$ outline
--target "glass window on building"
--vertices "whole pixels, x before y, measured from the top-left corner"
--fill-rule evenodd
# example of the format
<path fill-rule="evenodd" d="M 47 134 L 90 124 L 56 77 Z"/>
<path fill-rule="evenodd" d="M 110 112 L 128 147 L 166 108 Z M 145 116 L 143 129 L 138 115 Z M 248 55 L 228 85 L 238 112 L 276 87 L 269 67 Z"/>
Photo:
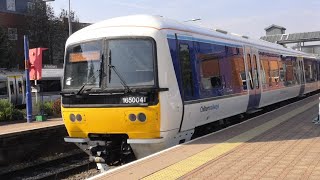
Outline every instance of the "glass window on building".
<path fill-rule="evenodd" d="M 8 11 L 16 11 L 16 4 L 15 0 L 6 0 L 7 8 Z"/>
<path fill-rule="evenodd" d="M 27 2 L 28 11 L 31 11 L 34 7 L 34 3 L 32 2 Z"/>
<path fill-rule="evenodd" d="M 17 28 L 8 28 L 8 39 L 11 40 L 17 40 L 18 39 Z"/>

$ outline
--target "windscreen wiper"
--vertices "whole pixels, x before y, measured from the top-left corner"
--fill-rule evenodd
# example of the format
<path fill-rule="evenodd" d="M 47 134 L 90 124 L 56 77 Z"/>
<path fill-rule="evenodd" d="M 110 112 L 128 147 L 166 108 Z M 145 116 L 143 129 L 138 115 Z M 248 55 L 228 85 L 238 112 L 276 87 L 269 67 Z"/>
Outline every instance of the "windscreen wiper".
<path fill-rule="evenodd" d="M 94 78 L 96 78 L 97 72 L 100 72 L 100 69 L 99 69 L 93 73 L 89 78 L 86 83 L 85 82 L 77 92 L 76 95 L 80 95 L 85 87 L 86 86 L 87 86 L 90 81 Z"/>
<path fill-rule="evenodd" d="M 111 59 L 111 50 L 109 50 L 109 57 L 108 55 L 109 63 L 108 65 L 109 69 L 109 84 L 111 80 L 111 76 L 110 69 L 113 69 L 116 75 L 119 77 L 120 81 L 120 82 L 122 85 L 127 91 L 128 92 L 132 92 L 132 91 L 123 78 L 117 70 L 115 66 L 113 64 L 112 66 Z"/>
<path fill-rule="evenodd" d="M 101 80 L 105 75 L 104 72 L 104 67 L 103 69 L 104 65 L 104 56 L 102 53 L 101 58 L 100 69 L 97 70 L 97 71 L 93 73 L 91 77 L 89 77 L 89 78 L 85 84 L 83 84 L 76 94 L 77 95 L 81 94 L 81 93 L 85 87 L 92 79 L 96 77 L 97 74 L 95 73 L 99 72 Z"/>

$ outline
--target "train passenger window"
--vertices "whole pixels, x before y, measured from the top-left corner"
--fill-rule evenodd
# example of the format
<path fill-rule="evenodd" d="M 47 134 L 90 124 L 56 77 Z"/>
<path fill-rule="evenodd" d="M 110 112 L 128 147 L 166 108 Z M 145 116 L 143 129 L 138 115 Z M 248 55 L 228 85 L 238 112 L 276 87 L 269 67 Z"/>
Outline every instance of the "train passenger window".
<path fill-rule="evenodd" d="M 245 66 L 243 54 L 243 49 L 241 48 L 232 47 L 220 45 L 204 43 L 198 43 L 198 52 L 197 57 L 200 63 L 201 92 L 202 97 L 211 97 L 242 93 L 247 90 L 247 86 L 245 70 Z"/>
<path fill-rule="evenodd" d="M 233 93 L 238 93 L 244 91 L 242 90 L 247 90 L 246 78 L 245 73 L 245 67 L 243 55 L 243 50 L 238 48 L 236 49 L 237 53 L 230 57 L 228 57 L 228 61 L 230 58 L 231 64 L 231 68 L 232 68 L 231 72 L 232 79 L 231 83 L 233 91 Z"/>
<path fill-rule="evenodd" d="M 299 59 L 298 63 L 299 61 L 299 66 L 300 66 L 299 70 L 301 78 L 301 82 L 303 85 L 306 81 L 306 77 L 303 73 L 304 70 L 302 69 L 304 68 L 303 64 Z"/>
<path fill-rule="evenodd" d="M 279 70 L 279 65 L 280 63 L 280 68 L 282 68 L 282 79 L 284 79 L 285 71 L 283 64 L 278 62 L 282 59 L 279 58 L 281 57 L 275 54 L 272 54 L 264 52 L 259 52 L 260 61 L 261 67 L 260 65 L 261 71 L 261 80 L 263 88 L 265 89 L 269 87 L 278 86 L 281 76 Z"/>
<path fill-rule="evenodd" d="M 300 71 L 299 64 L 297 61 L 297 58 L 295 57 L 293 57 L 292 60 L 293 71 L 294 79 L 298 85 L 299 84 L 301 83 L 300 75 Z"/>
<path fill-rule="evenodd" d="M 312 59 L 304 58 L 304 64 L 305 78 L 306 82 L 315 82 L 317 79 L 316 75 L 317 76 L 316 72 L 317 72 L 316 62 Z"/>
<path fill-rule="evenodd" d="M 312 62 L 312 66 L 313 80 L 314 82 L 317 81 L 317 62 L 315 61 Z"/>
<path fill-rule="evenodd" d="M 296 84 L 296 79 L 294 75 L 294 68 L 292 60 L 291 62 L 291 57 L 289 60 L 288 58 L 285 62 L 285 85 L 288 86 Z"/>
<path fill-rule="evenodd" d="M 191 66 L 190 55 L 189 45 L 185 44 L 180 44 L 179 52 L 179 56 L 181 69 L 183 85 L 184 92 L 186 96 L 189 95 L 193 96 L 194 95 L 193 88 L 193 83 L 192 79 L 193 79 Z"/>
<path fill-rule="evenodd" d="M 268 84 L 268 81 L 269 77 L 267 77 L 268 75 L 267 71 L 265 69 L 269 67 L 267 65 L 267 67 L 264 66 L 265 62 L 265 60 L 262 60 L 260 55 L 260 69 L 261 83 L 263 88 L 266 88 L 266 84 Z M 266 64 L 268 65 L 268 63 Z"/>
<path fill-rule="evenodd" d="M 18 81 L 18 86 L 19 94 L 22 94 L 22 90 L 23 86 L 22 88 L 22 82 L 20 81 Z"/>
<path fill-rule="evenodd" d="M 255 54 L 253 58 L 254 66 L 254 81 L 257 89 L 259 89 L 259 78 L 258 69 L 258 65 L 256 56 Z"/>
<path fill-rule="evenodd" d="M 201 54 L 198 56 L 201 61 L 201 80 L 202 86 L 204 89 L 208 89 L 217 88 L 222 86 L 220 72 L 219 58 L 218 57 L 214 57 L 203 55 L 205 54 Z"/>
<path fill-rule="evenodd" d="M 285 63 L 284 63 L 281 61 L 278 62 L 279 68 L 279 76 L 280 74 L 279 79 L 280 82 L 284 82 L 285 80 L 285 72 L 286 70 Z"/>
<path fill-rule="evenodd" d="M 275 86 L 273 85 L 278 86 L 279 82 L 279 69 L 278 60 L 275 59 L 275 58 L 271 58 L 273 59 L 269 61 L 270 71 L 270 75 L 271 85 L 273 86 Z"/>
<path fill-rule="evenodd" d="M 2 81 L 1 83 L 0 81 L 0 95 L 7 95 L 8 91 L 7 93 L 7 82 L 6 81 Z"/>
<path fill-rule="evenodd" d="M 14 90 L 14 86 L 12 81 L 10 81 L 10 92 L 11 94 L 15 94 Z"/>
<path fill-rule="evenodd" d="M 248 75 L 249 79 L 250 89 L 253 89 L 254 87 L 253 83 L 252 70 L 251 58 L 250 54 L 247 54 L 248 69 Z"/>

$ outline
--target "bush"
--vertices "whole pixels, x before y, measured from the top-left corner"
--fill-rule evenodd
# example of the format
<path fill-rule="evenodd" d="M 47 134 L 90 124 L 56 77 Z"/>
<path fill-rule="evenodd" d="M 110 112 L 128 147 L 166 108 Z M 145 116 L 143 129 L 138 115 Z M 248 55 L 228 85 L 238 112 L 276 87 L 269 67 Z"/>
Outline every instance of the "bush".
<path fill-rule="evenodd" d="M 43 113 L 47 115 L 48 116 L 52 116 L 53 114 L 53 109 L 52 111 L 53 103 L 52 101 L 46 101 L 48 102 L 44 102 L 43 105 Z"/>
<path fill-rule="evenodd" d="M 0 99 L 0 121 L 20 120 L 24 119 L 24 115 L 22 111 L 19 110 L 14 108 L 14 107 L 9 101 L 4 99 Z"/>
<path fill-rule="evenodd" d="M 61 101 L 62 100 L 58 99 L 54 101 L 48 101 L 43 103 L 43 113 L 48 116 L 60 116 L 61 118 Z M 41 111 L 41 105 L 39 105 L 40 109 L 40 113 Z"/>
<path fill-rule="evenodd" d="M 61 116 L 61 99 L 56 99 L 58 100 L 54 101 L 52 108 L 53 113 L 56 115 Z"/>

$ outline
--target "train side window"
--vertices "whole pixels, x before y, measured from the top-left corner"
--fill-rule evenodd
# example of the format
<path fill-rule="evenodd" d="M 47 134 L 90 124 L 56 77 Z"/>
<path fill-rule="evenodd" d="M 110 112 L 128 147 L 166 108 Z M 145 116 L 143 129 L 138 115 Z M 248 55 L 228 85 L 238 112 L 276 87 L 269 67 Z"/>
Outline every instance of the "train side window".
<path fill-rule="evenodd" d="M 311 67 L 310 63 L 305 60 L 304 63 L 305 61 L 304 66 L 305 70 L 305 74 L 306 82 L 311 82 L 312 76 Z"/>
<path fill-rule="evenodd" d="M 278 62 L 277 60 L 273 58 L 273 59 L 269 61 L 270 71 L 270 82 L 273 87 L 274 83 L 277 87 L 279 83 L 279 67 Z"/>
<path fill-rule="evenodd" d="M 228 60 L 231 61 L 231 88 L 233 89 L 233 93 L 239 93 L 245 90 L 247 90 L 246 78 L 245 73 L 245 66 L 243 54 L 243 49 L 237 48 L 231 48 L 237 53 L 235 53 L 230 56 L 228 56 Z"/>
<path fill-rule="evenodd" d="M 189 45 L 185 44 L 180 44 L 179 49 L 179 56 L 181 69 L 182 77 L 182 81 L 185 96 L 193 96 L 194 94 L 193 87 L 193 83 L 192 78 L 193 80 L 191 65 L 190 54 Z"/>
<path fill-rule="evenodd" d="M 287 58 L 289 59 L 286 59 L 284 63 L 286 64 L 284 64 L 285 68 L 285 84 L 286 86 L 290 86 L 296 84 L 296 80 L 294 74 L 294 65 L 291 59 L 292 58 Z"/>
<path fill-rule="evenodd" d="M 10 81 L 10 93 L 13 94 L 14 94 L 14 86 L 12 81 Z"/>
<path fill-rule="evenodd" d="M 214 44 L 204 43 L 199 43 L 197 57 L 200 64 L 199 69 L 201 81 L 201 96 L 205 98 L 206 97 L 214 97 L 227 95 L 234 94 L 240 94 L 247 90 L 247 83 L 245 67 L 244 56 L 244 52 L 242 48 L 233 47 Z"/>
<path fill-rule="evenodd" d="M 253 83 L 252 70 L 251 58 L 250 54 L 247 54 L 248 69 L 249 79 L 250 89 L 253 89 L 254 87 Z"/>
<path fill-rule="evenodd" d="M 282 60 L 281 59 L 278 63 L 279 69 L 279 81 L 281 82 L 285 82 L 285 70 L 286 72 L 285 62 L 284 64 Z"/>
<path fill-rule="evenodd" d="M 253 56 L 254 64 L 254 81 L 257 89 L 259 89 L 259 80 L 258 65 L 256 55 Z"/>
<path fill-rule="evenodd" d="M 18 84 L 19 94 L 22 94 L 22 90 L 23 86 L 22 88 L 22 82 L 20 81 L 18 81 Z"/>
<path fill-rule="evenodd" d="M 202 87 L 206 90 L 212 89 L 213 88 L 217 88 L 222 86 L 220 71 L 219 59 L 214 57 L 212 58 L 204 54 L 200 54 L 199 57 L 201 61 L 201 79 Z"/>
<path fill-rule="evenodd" d="M 316 65 L 313 61 L 312 59 L 304 58 L 304 64 L 305 80 L 307 82 L 315 82 L 316 80 L 316 73 L 315 75 L 316 69 Z"/>
<path fill-rule="evenodd" d="M 0 83 L 0 95 L 7 95 L 8 91 L 7 93 L 7 82 L 3 81 L 1 82 Z"/>
<path fill-rule="evenodd" d="M 300 84 L 300 78 L 299 69 L 299 65 L 297 61 L 296 57 L 293 57 L 291 58 L 293 70 L 293 79 L 295 83 L 296 84 Z"/>

